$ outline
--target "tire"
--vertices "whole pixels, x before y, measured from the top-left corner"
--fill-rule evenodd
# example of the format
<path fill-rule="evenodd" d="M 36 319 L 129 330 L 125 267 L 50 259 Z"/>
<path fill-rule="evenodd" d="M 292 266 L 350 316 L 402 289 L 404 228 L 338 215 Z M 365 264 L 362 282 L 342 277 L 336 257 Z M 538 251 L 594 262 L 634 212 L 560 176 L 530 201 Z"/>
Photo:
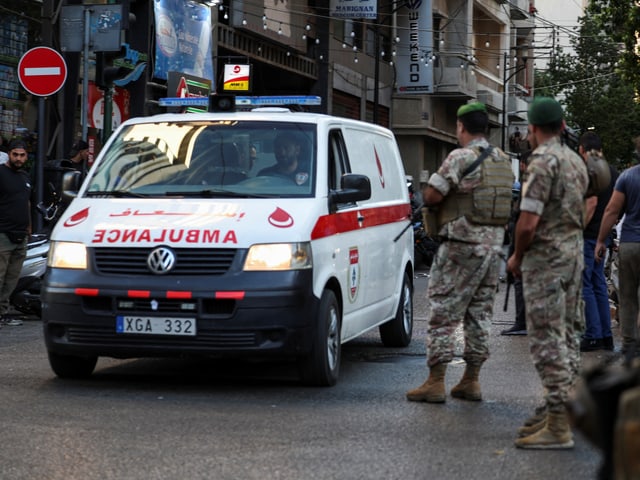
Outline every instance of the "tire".
<path fill-rule="evenodd" d="M 305 384 L 315 386 L 332 386 L 336 384 L 339 374 L 341 354 L 341 314 L 339 304 L 333 291 L 325 290 L 322 295 L 320 302 L 314 338 L 310 353 L 298 360 L 301 379 Z"/>
<path fill-rule="evenodd" d="M 55 374 L 60 378 L 67 379 L 77 379 L 88 378 L 93 372 L 97 362 L 97 356 L 91 356 L 87 357 L 79 356 L 62 355 L 48 351 L 48 356 L 50 365 Z"/>
<path fill-rule="evenodd" d="M 413 326 L 412 284 L 409 276 L 405 271 L 401 288 L 399 303 L 395 317 L 391 320 L 378 327 L 383 345 L 387 347 L 407 347 L 411 341 Z"/>

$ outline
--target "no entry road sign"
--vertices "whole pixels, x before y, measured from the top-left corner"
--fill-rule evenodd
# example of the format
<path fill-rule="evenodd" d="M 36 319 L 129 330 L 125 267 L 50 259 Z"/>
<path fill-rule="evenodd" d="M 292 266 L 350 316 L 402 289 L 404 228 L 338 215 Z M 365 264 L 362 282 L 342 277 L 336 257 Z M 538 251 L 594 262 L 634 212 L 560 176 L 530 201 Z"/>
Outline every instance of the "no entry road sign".
<path fill-rule="evenodd" d="M 18 75 L 21 85 L 30 93 L 37 96 L 47 96 L 52 95 L 58 91 L 63 85 L 66 80 L 67 74 L 67 68 L 64 59 L 60 53 L 48 47 L 35 47 L 26 52 L 21 58 L 18 65 Z"/>

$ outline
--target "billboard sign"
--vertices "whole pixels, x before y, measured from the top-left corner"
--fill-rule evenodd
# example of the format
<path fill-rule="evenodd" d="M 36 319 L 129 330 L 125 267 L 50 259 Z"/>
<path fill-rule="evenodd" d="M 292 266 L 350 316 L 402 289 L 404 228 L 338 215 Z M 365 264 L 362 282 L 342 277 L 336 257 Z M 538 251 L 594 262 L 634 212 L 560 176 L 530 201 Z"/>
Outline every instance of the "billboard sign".
<path fill-rule="evenodd" d="M 91 50 L 95 52 L 110 51 L 120 51 L 121 43 L 122 18 L 123 12 L 122 5 L 117 4 L 99 5 L 64 5 L 61 9 L 61 24 L 60 33 L 61 51 L 66 52 L 83 52 L 85 25 L 85 10 L 90 10 L 89 25 L 89 30 Z"/>
<path fill-rule="evenodd" d="M 251 88 L 250 82 L 251 76 L 251 66 L 247 64 L 226 64 L 224 67 L 223 91 L 248 92 Z"/>
<path fill-rule="evenodd" d="M 331 0 L 330 5 L 330 16 L 333 17 L 347 19 L 377 19 L 377 0 Z"/>
<path fill-rule="evenodd" d="M 211 8 L 203 4 L 189 0 L 178 2 L 167 0 L 154 1 L 155 31 L 156 42 L 154 68 L 153 77 L 167 81 L 168 72 L 174 71 L 212 80 L 214 78 L 212 58 L 212 44 L 211 33 L 212 29 Z"/>
<path fill-rule="evenodd" d="M 400 39 L 395 60 L 397 76 L 397 94 L 425 94 L 434 92 L 433 77 L 433 64 L 430 60 L 434 53 L 433 42 L 433 31 L 432 0 L 408 0 L 398 9 L 398 35 Z"/>

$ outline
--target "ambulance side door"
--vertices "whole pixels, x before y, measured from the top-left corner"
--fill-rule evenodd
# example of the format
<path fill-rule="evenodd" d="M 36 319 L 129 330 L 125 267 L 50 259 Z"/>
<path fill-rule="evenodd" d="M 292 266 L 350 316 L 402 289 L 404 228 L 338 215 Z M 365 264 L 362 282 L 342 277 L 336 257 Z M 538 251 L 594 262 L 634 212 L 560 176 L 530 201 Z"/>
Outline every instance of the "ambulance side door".
<path fill-rule="evenodd" d="M 355 326 L 360 323 L 365 315 L 366 300 L 367 296 L 363 290 L 368 274 L 366 251 L 363 235 L 360 209 L 356 203 L 345 203 L 336 205 L 335 212 L 336 220 L 340 226 L 340 233 L 333 238 L 336 255 L 336 270 L 341 287 L 343 302 L 343 339 L 357 332 Z M 338 127 L 329 131 L 329 156 L 328 167 L 329 190 L 339 190 L 341 177 L 349 171 L 347 152 L 342 132 Z"/>

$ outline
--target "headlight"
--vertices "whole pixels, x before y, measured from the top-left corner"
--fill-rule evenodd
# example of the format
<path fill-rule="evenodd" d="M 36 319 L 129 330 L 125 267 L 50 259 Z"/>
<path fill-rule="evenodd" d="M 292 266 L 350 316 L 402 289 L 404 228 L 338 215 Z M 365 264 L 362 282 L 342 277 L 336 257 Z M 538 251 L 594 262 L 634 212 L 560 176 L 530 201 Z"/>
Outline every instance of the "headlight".
<path fill-rule="evenodd" d="M 245 271 L 294 270 L 311 268 L 312 264 L 311 247 L 309 243 L 287 243 L 285 244 L 260 244 L 251 246 L 248 253 L 244 266 Z"/>
<path fill-rule="evenodd" d="M 80 243 L 64 242 L 52 242 L 48 256 L 47 266 L 55 268 L 82 269 L 87 269 L 87 253 L 85 245 Z"/>

